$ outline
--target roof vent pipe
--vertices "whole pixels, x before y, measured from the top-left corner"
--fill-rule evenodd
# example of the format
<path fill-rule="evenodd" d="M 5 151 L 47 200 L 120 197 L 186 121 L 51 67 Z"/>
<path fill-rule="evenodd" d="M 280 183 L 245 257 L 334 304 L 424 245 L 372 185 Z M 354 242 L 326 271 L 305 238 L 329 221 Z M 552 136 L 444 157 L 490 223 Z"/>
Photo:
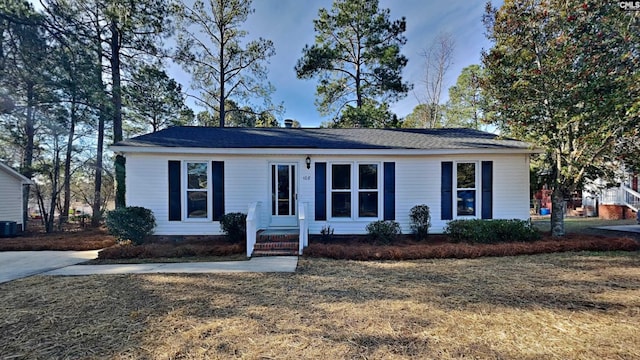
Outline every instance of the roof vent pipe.
<path fill-rule="evenodd" d="M 286 119 L 284 120 L 285 128 L 292 128 L 293 126 L 293 120 L 291 119 Z"/>

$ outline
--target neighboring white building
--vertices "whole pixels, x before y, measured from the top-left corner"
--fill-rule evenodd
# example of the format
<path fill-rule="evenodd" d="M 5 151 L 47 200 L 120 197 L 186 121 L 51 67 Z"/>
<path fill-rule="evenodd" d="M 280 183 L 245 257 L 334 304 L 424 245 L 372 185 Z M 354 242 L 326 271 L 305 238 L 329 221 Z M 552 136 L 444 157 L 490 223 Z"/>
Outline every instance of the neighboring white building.
<path fill-rule="evenodd" d="M 248 213 L 257 230 L 277 227 L 308 228 L 308 233 L 317 234 L 327 225 L 334 229 L 336 234 L 364 234 L 366 225 L 375 220 L 396 220 L 405 234 L 410 232 L 409 210 L 415 205 L 425 204 L 430 207 L 433 233 L 441 233 L 449 220 L 474 218 L 529 219 L 529 157 L 536 151 L 527 143 L 509 139 L 500 139 L 497 135 L 469 129 L 351 129 L 174 127 L 123 141 L 110 148 L 126 157 L 126 201 L 128 206 L 142 206 L 152 210 L 157 220 L 156 235 L 210 235 L 221 234 L 219 219 L 224 213 L 237 212 Z"/>
<path fill-rule="evenodd" d="M 24 214 L 23 203 L 23 186 L 31 183 L 31 181 L 4 163 L 0 162 L 0 222 L 8 222 L 6 221 L 16 222 L 17 226 L 17 231 L 20 232 L 24 229 L 23 212 Z"/>

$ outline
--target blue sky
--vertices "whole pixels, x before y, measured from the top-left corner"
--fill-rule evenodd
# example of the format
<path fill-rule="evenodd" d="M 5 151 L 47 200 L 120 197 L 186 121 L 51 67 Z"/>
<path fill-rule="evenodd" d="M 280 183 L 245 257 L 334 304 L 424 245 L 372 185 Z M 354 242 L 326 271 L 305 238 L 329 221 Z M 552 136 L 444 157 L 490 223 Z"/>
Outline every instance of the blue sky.
<path fill-rule="evenodd" d="M 418 103 L 417 97 L 422 90 L 421 84 L 424 74 L 424 61 L 420 54 L 429 46 L 439 32 L 450 32 L 456 41 L 454 60 L 445 82 L 445 97 L 449 86 L 453 85 L 462 69 L 468 65 L 480 63 L 481 49 L 488 49 L 491 45 L 484 35 L 485 31 L 481 20 L 486 0 L 380 0 L 380 8 L 390 8 L 392 21 L 406 16 L 407 24 L 407 42 L 401 51 L 410 60 L 403 74 L 405 80 L 414 84 L 413 93 L 409 93 L 406 98 L 391 105 L 392 110 L 400 117 L 408 115 Z M 298 80 L 293 67 L 301 56 L 304 45 L 314 43 L 313 19 L 317 17 L 319 8 L 331 8 L 332 0 L 253 0 L 255 12 L 248 19 L 245 30 L 249 32 L 248 38 L 262 37 L 273 40 L 277 54 L 269 60 L 269 79 L 277 91 L 271 96 L 274 103 L 284 102 L 285 112 L 280 121 L 286 118 L 296 119 L 305 127 L 316 127 L 323 121 L 330 120 L 320 116 L 314 104 L 316 82 L 312 80 Z"/>
<path fill-rule="evenodd" d="M 450 32 L 455 40 L 454 60 L 445 80 L 444 101 L 448 94 L 447 89 L 454 84 L 462 69 L 468 65 L 480 63 L 480 56 L 482 49 L 488 49 L 491 45 L 484 35 L 485 31 L 481 20 L 486 0 L 380 0 L 380 9 L 391 9 L 391 21 L 405 16 L 407 21 L 406 43 L 401 52 L 410 60 L 403 73 L 404 80 L 414 84 L 414 90 L 403 99 L 391 105 L 391 109 L 401 118 L 412 112 L 424 90 L 421 85 L 424 74 L 424 60 L 420 54 L 429 47 L 439 32 Z M 317 17 L 319 8 L 331 8 L 332 0 L 253 0 L 254 13 L 249 18 L 244 29 L 248 32 L 247 40 L 261 37 L 272 40 L 275 46 L 276 55 L 270 59 L 268 66 L 270 82 L 275 86 L 276 90 L 272 97 L 273 103 L 284 103 L 285 113 L 278 119 L 281 123 L 286 118 L 296 119 L 305 127 L 316 127 L 331 118 L 321 116 L 314 105 L 316 81 L 312 80 L 300 80 L 296 78 L 294 67 L 306 44 L 312 45 L 314 41 L 313 19 Z M 193 93 L 189 86 L 190 76 L 175 65 L 169 67 L 169 74 L 182 84 L 186 92 Z M 201 111 L 190 100 L 190 104 L 196 112 Z M 39 9 L 38 0 L 30 0 Z M 494 6 L 499 5 L 503 2 L 496 0 Z"/>

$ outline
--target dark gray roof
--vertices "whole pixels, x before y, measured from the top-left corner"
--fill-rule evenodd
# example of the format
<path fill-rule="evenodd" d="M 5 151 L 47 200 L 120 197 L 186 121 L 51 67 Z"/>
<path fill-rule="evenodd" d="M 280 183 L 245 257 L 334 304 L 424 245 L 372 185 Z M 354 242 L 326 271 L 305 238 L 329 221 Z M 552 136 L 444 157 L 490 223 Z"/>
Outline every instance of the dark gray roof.
<path fill-rule="evenodd" d="M 207 127 L 172 127 L 157 132 L 139 136 L 119 142 L 114 146 L 153 147 L 220 148 L 275 148 L 290 149 L 295 148 L 318 149 L 412 149 L 423 150 L 446 149 L 530 149 L 530 144 L 512 139 L 502 139 L 497 135 L 476 130 L 457 128 L 433 129 L 411 129 L 327 128 L 229 128 Z"/>

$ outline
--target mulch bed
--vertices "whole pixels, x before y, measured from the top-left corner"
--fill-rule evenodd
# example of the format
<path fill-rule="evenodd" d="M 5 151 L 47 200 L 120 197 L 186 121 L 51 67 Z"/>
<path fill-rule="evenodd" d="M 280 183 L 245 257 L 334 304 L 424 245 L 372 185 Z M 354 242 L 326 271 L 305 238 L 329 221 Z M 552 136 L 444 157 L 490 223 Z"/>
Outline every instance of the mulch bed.
<path fill-rule="evenodd" d="M 133 246 L 131 245 L 117 245 L 100 251 L 98 255 L 98 260 L 115 259 L 143 259 L 166 258 L 229 256 L 245 253 L 245 244 L 235 244 L 224 241 L 218 241 L 214 242 L 208 241 L 185 241 L 180 243 L 168 242 L 156 242 Z"/>
<path fill-rule="evenodd" d="M 381 245 L 369 244 L 361 237 L 342 237 L 333 242 L 322 241 L 310 242 L 309 246 L 304 250 L 304 257 L 321 257 L 335 259 L 364 260 L 406 260 L 452 258 L 475 258 L 491 256 L 511 256 L 576 251 L 635 251 L 640 250 L 640 243 L 629 237 L 610 237 L 602 235 L 568 234 L 563 239 L 556 239 L 546 234 L 542 240 L 528 243 L 520 242 L 493 244 L 483 244 L 449 243 L 445 235 L 430 235 L 428 240 L 420 242 L 414 241 L 409 237 L 402 238 L 398 243 L 391 245 Z"/>
<path fill-rule="evenodd" d="M 26 233 L 17 237 L 9 238 L 0 238 L 0 251 L 31 251 L 54 250 L 73 250 L 80 251 L 101 249 L 113 246 L 116 242 L 115 238 L 108 234 L 104 228 L 90 229 L 79 230 L 50 233 L 39 232 L 35 231 Z"/>
<path fill-rule="evenodd" d="M 633 251 L 640 250 L 640 242 L 630 234 L 611 232 L 604 234 L 568 234 L 562 239 L 552 238 L 548 233 L 544 234 L 542 240 L 528 243 L 519 242 L 495 244 L 481 244 L 451 243 L 445 235 L 430 235 L 426 241 L 415 241 L 411 235 L 403 235 L 392 245 L 381 245 L 371 244 L 365 235 L 357 236 L 334 235 L 330 240 L 317 235 L 311 235 L 309 246 L 304 250 L 304 257 L 358 260 L 402 260 L 452 258 L 474 258 L 492 256 L 510 256 L 575 251 Z M 198 238 L 186 238 L 179 241 L 156 241 L 136 246 L 116 244 L 115 239 L 107 233 L 103 227 L 96 229 L 79 229 L 51 234 L 39 233 L 27 233 L 20 237 L 0 239 L 0 251 L 51 250 L 92 250 L 101 249 L 97 260 L 140 259 L 182 258 L 186 260 L 198 258 L 237 256 L 244 254 L 246 245 L 230 243 L 223 238 L 210 239 Z"/>

